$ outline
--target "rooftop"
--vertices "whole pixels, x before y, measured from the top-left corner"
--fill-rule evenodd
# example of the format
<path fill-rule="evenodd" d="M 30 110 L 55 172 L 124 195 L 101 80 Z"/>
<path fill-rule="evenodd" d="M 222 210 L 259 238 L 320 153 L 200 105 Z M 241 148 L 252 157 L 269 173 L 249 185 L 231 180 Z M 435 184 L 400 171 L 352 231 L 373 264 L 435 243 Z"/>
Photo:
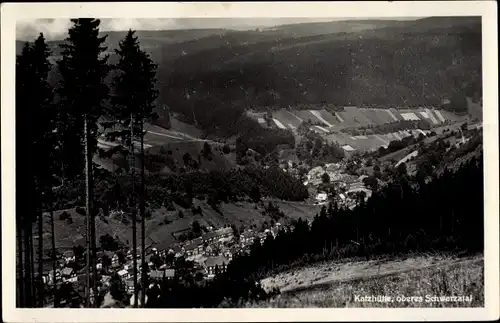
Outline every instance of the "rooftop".
<path fill-rule="evenodd" d="M 229 262 L 229 260 L 223 256 L 217 256 L 215 257 L 209 257 L 205 262 L 206 267 L 221 266 L 224 264 L 226 264 L 226 266 Z"/>
<path fill-rule="evenodd" d="M 73 273 L 73 269 L 68 267 L 65 267 L 62 271 L 62 275 L 69 275 Z"/>
<path fill-rule="evenodd" d="M 165 271 L 159 270 L 154 270 L 150 271 L 150 277 L 153 278 L 163 278 L 165 274 Z"/>
<path fill-rule="evenodd" d="M 192 244 L 185 245 L 185 247 L 184 247 L 186 251 L 193 250 L 197 248 L 198 248 L 198 244 L 190 243 Z"/>

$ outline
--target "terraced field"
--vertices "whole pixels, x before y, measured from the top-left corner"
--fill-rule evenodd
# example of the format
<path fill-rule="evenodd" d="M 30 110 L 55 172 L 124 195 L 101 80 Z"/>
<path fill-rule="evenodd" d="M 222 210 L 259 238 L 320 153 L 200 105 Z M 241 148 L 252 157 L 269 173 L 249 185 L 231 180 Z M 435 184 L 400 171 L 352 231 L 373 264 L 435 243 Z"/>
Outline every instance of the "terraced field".
<path fill-rule="evenodd" d="M 391 115 L 386 111 L 388 110 L 378 109 L 360 109 L 360 112 L 363 114 L 375 124 L 380 125 L 382 124 L 394 122 L 394 120 Z"/>
<path fill-rule="evenodd" d="M 398 110 L 393 108 L 389 108 L 387 113 L 392 117 L 394 121 L 399 121 L 403 120 L 399 113 L 398 114 Z"/>
<path fill-rule="evenodd" d="M 339 119 L 333 114 L 330 112 L 324 109 L 320 110 L 316 110 L 318 114 L 322 117 L 322 119 L 326 121 L 335 127 L 336 125 L 337 127 L 340 123 Z"/>
<path fill-rule="evenodd" d="M 303 122 L 307 121 L 315 124 L 310 128 L 323 136 L 329 143 L 336 143 L 350 149 L 347 145 L 358 151 L 367 151 L 380 148 L 382 146 L 387 146 L 392 140 L 400 140 L 405 137 L 410 136 L 417 137 L 430 131 L 414 130 L 400 131 L 383 135 L 352 136 L 345 134 L 339 133 L 340 129 L 351 128 L 366 127 L 380 125 L 402 121 L 425 121 L 433 128 L 439 127 L 447 124 L 466 121 L 467 117 L 457 115 L 447 111 L 431 109 L 426 107 L 389 109 L 374 109 L 351 107 L 344 107 L 344 111 L 336 112 L 332 109 L 300 110 L 287 110 L 283 109 L 273 112 L 273 116 L 276 127 L 292 129 L 297 128 Z M 255 119 L 261 114 L 251 114 Z"/>
<path fill-rule="evenodd" d="M 391 133 L 383 135 L 350 136 L 350 135 L 343 133 L 332 133 L 325 136 L 326 140 L 330 143 L 336 143 L 342 146 L 348 145 L 358 151 L 368 151 L 380 148 L 382 146 L 388 146 L 391 141 L 396 140 L 400 140 L 405 137 L 413 135 L 414 136 L 420 135 L 419 131 L 403 131 L 399 132 Z"/>
<path fill-rule="evenodd" d="M 331 128 L 335 129 L 381 125 L 405 120 L 410 121 L 417 121 L 422 120 L 428 122 L 431 127 L 435 127 L 447 123 L 452 123 L 466 121 L 467 117 L 454 114 L 454 113 L 442 110 L 430 109 L 426 107 L 413 108 L 383 109 L 374 109 L 351 107 L 345 107 L 342 112 L 329 111 L 325 109 L 305 110 L 292 110 L 290 111 L 283 109 L 273 112 L 273 117 L 279 127 L 283 126 L 290 129 L 297 128 L 303 121 L 308 121 L 327 129 Z M 263 117 L 265 113 L 250 113 L 249 111 L 248 115 L 256 120 Z"/>
<path fill-rule="evenodd" d="M 304 121 L 308 121 L 314 123 L 319 123 L 323 124 L 312 112 L 311 114 L 311 110 L 298 110 L 293 112 L 294 114 Z"/>
<path fill-rule="evenodd" d="M 282 124 L 291 129 L 298 128 L 302 122 L 302 119 L 301 119 L 290 112 L 284 109 L 283 109 L 276 111 L 272 114 L 275 119 L 279 120 Z"/>

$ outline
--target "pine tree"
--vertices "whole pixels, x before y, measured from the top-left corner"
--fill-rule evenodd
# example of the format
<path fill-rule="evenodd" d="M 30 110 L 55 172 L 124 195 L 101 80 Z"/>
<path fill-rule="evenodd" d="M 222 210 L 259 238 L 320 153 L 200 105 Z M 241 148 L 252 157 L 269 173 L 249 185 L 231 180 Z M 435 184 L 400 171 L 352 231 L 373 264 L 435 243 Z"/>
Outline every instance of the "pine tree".
<path fill-rule="evenodd" d="M 19 264 L 19 270 L 20 306 L 25 306 L 30 307 L 33 298 L 32 291 L 32 284 L 30 272 L 29 255 L 30 252 L 28 243 L 29 237 L 29 229 L 33 220 L 34 214 L 30 213 L 29 206 L 32 204 L 19 203 L 17 207 L 16 217 L 17 231 L 17 237 Z M 29 43 L 25 43 L 21 53 L 17 58 L 16 63 L 16 120 L 21 120 L 21 116 L 25 114 L 24 109 L 30 109 L 31 105 L 29 101 L 30 96 L 26 95 L 31 87 L 31 79 L 30 75 L 31 67 L 30 57 L 32 49 Z M 25 132 L 29 128 L 26 123 L 16 122 L 16 144 L 19 149 L 16 149 L 16 154 L 18 159 L 22 158 L 21 154 L 27 150 L 20 148 L 29 144 L 29 138 Z M 28 172 L 16 172 L 17 191 L 17 199 L 26 198 L 20 191 L 24 190 L 24 195 L 31 193 L 32 185 Z"/>
<path fill-rule="evenodd" d="M 22 294 L 26 295 L 27 306 L 32 306 L 33 295 L 30 293 L 35 289 L 33 285 L 34 265 L 32 261 L 34 257 L 32 248 L 32 224 L 36 217 L 38 221 L 38 278 L 36 285 L 38 306 L 43 306 L 44 295 L 43 286 L 43 221 L 42 210 L 50 201 L 48 200 L 52 182 L 56 140 L 54 132 L 55 126 L 52 102 L 53 98 L 52 91 L 48 84 L 47 80 L 51 65 L 48 60 L 50 53 L 42 33 L 32 44 L 27 43 L 17 61 L 16 89 L 17 93 L 16 110 L 25 115 L 29 115 L 29 118 L 20 118 L 23 122 L 17 124 L 18 134 L 18 142 L 24 148 L 17 150 L 19 159 L 30 158 L 26 154 L 37 157 L 37 162 L 28 170 L 23 170 L 23 176 L 19 182 L 20 186 L 28 195 L 22 197 L 32 199 L 33 203 L 20 207 L 20 213 L 31 215 L 23 218 L 18 218 L 19 235 L 18 240 L 19 253 L 22 258 L 22 236 L 24 232 L 26 254 L 24 263 L 26 267 L 26 276 L 20 275 L 20 279 L 27 285 L 31 285 L 30 290 Z"/>
<path fill-rule="evenodd" d="M 134 35 L 135 31 L 129 30 L 123 41 L 120 42 L 119 47 L 116 52 L 119 56 L 119 61 L 117 65 L 117 75 L 114 81 L 115 88 L 114 99 L 114 111 L 123 123 L 130 125 L 130 131 L 128 140 L 132 142 L 134 133 L 139 133 L 140 145 L 141 176 L 140 199 L 141 239 L 141 261 L 143 268 L 145 264 L 145 187 L 144 183 L 145 179 L 144 160 L 144 123 L 156 117 L 152 110 L 154 102 L 158 96 L 158 92 L 154 87 L 156 80 L 156 66 L 148 55 L 140 49 L 138 38 Z M 144 299 L 146 292 L 146 277 L 143 270 L 141 277 L 142 297 L 141 304 L 145 304 Z M 136 218 L 133 214 L 133 249 L 136 250 L 135 234 L 136 230 Z M 137 283 L 136 272 L 134 272 L 134 286 L 137 287 Z M 138 287 L 134 291 L 136 299 L 138 295 Z M 134 306 L 139 303 L 135 301 Z M 133 151 L 128 153 L 133 155 Z"/>
<path fill-rule="evenodd" d="M 32 70 L 35 75 L 34 91 L 32 93 L 33 99 L 37 101 L 32 107 L 37 112 L 32 116 L 37 124 L 36 131 L 34 135 L 36 148 L 35 149 L 37 157 L 36 184 L 38 191 L 39 202 L 37 206 L 38 218 L 38 268 L 39 306 L 43 307 L 44 294 L 43 287 L 43 210 L 50 202 L 46 199 L 50 196 L 51 185 L 52 181 L 55 149 L 54 131 L 55 127 L 53 115 L 52 104 L 53 96 L 47 80 L 51 65 L 48 59 L 50 55 L 50 51 L 42 34 L 34 41 L 32 53 L 34 66 Z"/>
<path fill-rule="evenodd" d="M 78 19 L 71 19 L 73 25 L 69 30 L 69 36 L 62 45 L 62 59 L 57 63 L 62 79 L 60 91 L 62 111 L 60 120 L 65 124 L 61 127 L 62 137 L 62 149 L 68 174 L 74 176 L 80 174 L 83 166 L 80 162 L 83 150 L 85 159 L 87 231 L 87 286 L 86 291 L 87 307 L 90 307 L 90 289 L 92 284 L 94 295 L 97 295 L 95 256 L 95 226 L 94 222 L 95 212 L 93 205 L 93 166 L 92 159 L 96 149 L 98 133 L 97 123 L 103 112 L 103 102 L 108 94 L 108 89 L 104 82 L 109 70 L 107 63 L 106 46 L 102 46 L 107 36 L 99 37 L 99 30 L 100 20 L 89 18 L 82 18 Z M 91 268 L 93 279 L 92 281 L 90 272 Z"/>

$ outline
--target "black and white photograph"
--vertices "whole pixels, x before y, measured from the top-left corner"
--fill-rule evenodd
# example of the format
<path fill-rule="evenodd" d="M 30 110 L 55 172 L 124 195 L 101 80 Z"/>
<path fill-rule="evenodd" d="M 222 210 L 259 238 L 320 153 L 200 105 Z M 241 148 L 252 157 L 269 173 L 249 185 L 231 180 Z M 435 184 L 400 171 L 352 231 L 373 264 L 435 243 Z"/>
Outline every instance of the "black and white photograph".
<path fill-rule="evenodd" d="M 114 321 L 183 321 L 184 309 L 199 321 L 252 320 L 279 320 L 280 314 L 264 314 L 263 309 L 288 309 L 282 320 L 304 320 L 292 311 L 309 308 L 311 321 L 319 309 L 404 309 L 480 310 L 479 317 L 498 319 L 498 124 L 496 4 L 488 1 L 463 2 L 470 9 L 434 2 L 374 3 L 316 3 L 160 3 L 2 4 L 2 192 L 3 298 L 12 312 L 6 321 L 58 321 L 81 315 L 67 310 L 82 309 L 81 320 L 99 321 L 101 313 Z M 477 318 L 469 312 L 448 312 L 456 319 Z M 415 313 L 405 319 L 421 320 L 426 315 Z M 322 314 L 320 320 L 335 319 L 335 314 Z M 143 309 L 159 309 L 155 317 Z M 218 309 L 207 317 L 202 309 Z M 378 315 L 364 311 L 367 321 Z"/>

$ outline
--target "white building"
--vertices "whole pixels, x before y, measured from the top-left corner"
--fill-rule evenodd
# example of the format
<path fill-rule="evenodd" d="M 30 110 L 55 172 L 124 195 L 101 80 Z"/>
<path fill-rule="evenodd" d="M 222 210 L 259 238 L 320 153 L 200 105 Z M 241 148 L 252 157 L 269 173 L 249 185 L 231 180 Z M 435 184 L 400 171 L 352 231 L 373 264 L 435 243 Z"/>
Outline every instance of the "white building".
<path fill-rule="evenodd" d="M 323 203 L 327 201 L 328 197 L 328 195 L 327 194 L 322 192 L 323 193 L 318 193 L 315 198 L 317 203 Z"/>

